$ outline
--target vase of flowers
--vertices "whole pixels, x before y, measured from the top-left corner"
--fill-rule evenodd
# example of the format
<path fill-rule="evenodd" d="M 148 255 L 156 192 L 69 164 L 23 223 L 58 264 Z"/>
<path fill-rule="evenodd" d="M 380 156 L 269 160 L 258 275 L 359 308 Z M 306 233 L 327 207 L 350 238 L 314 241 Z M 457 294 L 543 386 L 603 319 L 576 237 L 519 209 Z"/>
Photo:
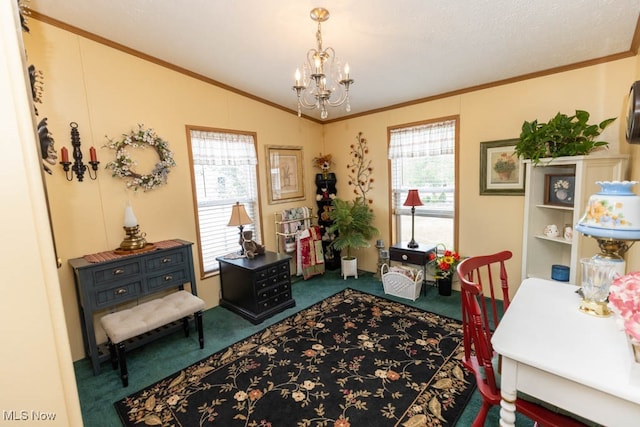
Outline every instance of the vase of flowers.
<path fill-rule="evenodd" d="M 438 286 L 439 294 L 445 296 L 450 296 L 451 294 L 453 276 L 460 261 L 460 255 L 455 251 L 446 249 L 443 245 L 438 245 L 442 248 L 436 247 L 436 251 L 429 254 L 429 260 L 434 265 L 436 282 Z"/>
<path fill-rule="evenodd" d="M 630 342 L 632 353 L 636 366 L 640 366 L 640 271 L 636 271 L 616 278 L 612 281 L 608 299 L 610 308 L 616 316 L 620 325 L 624 330 Z"/>

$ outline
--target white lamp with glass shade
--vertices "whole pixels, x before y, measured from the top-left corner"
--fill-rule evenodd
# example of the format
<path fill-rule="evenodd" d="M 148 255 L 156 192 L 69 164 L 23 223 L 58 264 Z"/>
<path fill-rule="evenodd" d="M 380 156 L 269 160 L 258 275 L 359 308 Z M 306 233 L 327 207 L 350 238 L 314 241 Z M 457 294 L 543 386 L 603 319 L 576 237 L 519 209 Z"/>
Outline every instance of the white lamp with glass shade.
<path fill-rule="evenodd" d="M 228 226 L 238 226 L 240 235 L 239 242 L 241 248 L 239 253 L 242 254 L 244 253 L 243 242 L 243 231 L 244 225 L 252 224 L 253 222 L 247 213 L 244 206 L 237 201 L 236 204 L 232 206 L 232 210 L 230 220 L 229 218 Z"/>
<path fill-rule="evenodd" d="M 632 192 L 631 188 L 638 181 L 597 181 L 602 191 L 590 196 L 584 213 L 574 229 L 579 232 L 596 240 L 601 251 L 590 259 L 581 260 L 583 270 L 582 285 L 588 289 L 594 287 L 593 280 L 598 281 L 594 286 L 603 288 L 604 294 L 608 295 L 608 288 L 613 278 L 602 272 L 611 267 L 618 275 L 624 275 L 626 271 L 624 256 L 627 251 L 636 241 L 640 240 L 640 197 Z M 596 301 L 591 301 L 583 294 L 584 299 L 580 306 L 581 310 L 596 315 L 605 316 L 609 314 L 606 308 L 606 298 L 600 298 Z M 608 276 L 604 280 L 599 276 Z"/>
<path fill-rule="evenodd" d="M 124 251 L 131 251 L 144 249 L 147 245 L 147 242 L 144 236 L 145 233 L 139 234 L 139 228 L 138 221 L 134 213 L 130 202 L 128 202 L 125 208 L 124 217 L 124 222 L 123 227 L 125 231 L 126 235 L 125 239 L 120 244 L 119 250 Z"/>
<path fill-rule="evenodd" d="M 618 274 L 625 275 L 625 269 L 624 254 L 636 241 L 640 240 L 640 197 L 631 191 L 631 187 L 635 185 L 638 181 L 599 181 L 595 183 L 601 186 L 601 191 L 589 197 L 585 212 L 574 229 L 597 240 L 601 253 L 595 256 L 616 262 Z"/>

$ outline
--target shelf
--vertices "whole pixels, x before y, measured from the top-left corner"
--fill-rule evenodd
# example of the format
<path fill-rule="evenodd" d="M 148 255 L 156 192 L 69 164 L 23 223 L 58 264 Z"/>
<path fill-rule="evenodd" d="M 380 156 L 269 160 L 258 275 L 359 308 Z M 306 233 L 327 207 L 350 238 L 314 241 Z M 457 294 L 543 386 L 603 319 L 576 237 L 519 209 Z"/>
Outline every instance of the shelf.
<path fill-rule="evenodd" d="M 567 211 L 574 211 L 574 207 L 561 206 L 555 205 L 541 204 L 537 204 L 536 207 L 546 209 L 560 210 Z"/>
<path fill-rule="evenodd" d="M 313 225 L 313 220 L 318 217 L 312 214 L 314 208 L 307 208 L 309 215 L 304 217 L 291 219 L 282 219 L 282 213 L 276 211 L 274 220 L 275 228 L 276 250 L 277 254 L 281 252 L 281 243 L 284 245 L 281 241 L 281 237 L 285 239 L 295 237 L 298 231 L 305 229 Z M 285 229 L 285 226 L 290 224 L 298 224 L 298 230 L 284 232 L 279 230 Z M 286 253 L 286 248 L 282 248 Z"/>
<path fill-rule="evenodd" d="M 533 236 L 539 239 L 550 241 L 563 244 L 571 245 L 573 242 L 572 240 L 568 240 L 561 237 L 548 237 L 544 235 L 537 235 Z"/>
<path fill-rule="evenodd" d="M 546 161 L 534 166 L 530 160 L 525 161 L 525 198 L 523 232 L 522 267 L 521 278 L 533 277 L 550 278 L 552 265 L 556 264 L 567 265 L 570 269 L 569 283 L 580 283 L 581 278 L 580 259 L 599 252 L 596 242 L 575 233 L 571 240 L 564 239 L 563 234 L 555 237 L 548 237 L 542 233 L 548 225 L 556 225 L 562 234 L 564 226 L 572 226 L 579 222 L 590 195 L 599 191 L 596 181 L 612 181 L 624 179 L 628 165 L 628 155 L 593 155 L 589 156 L 563 157 Z M 570 174 L 575 175 L 575 183 L 573 205 L 559 205 L 542 203 L 548 190 L 546 183 L 547 175 Z"/>

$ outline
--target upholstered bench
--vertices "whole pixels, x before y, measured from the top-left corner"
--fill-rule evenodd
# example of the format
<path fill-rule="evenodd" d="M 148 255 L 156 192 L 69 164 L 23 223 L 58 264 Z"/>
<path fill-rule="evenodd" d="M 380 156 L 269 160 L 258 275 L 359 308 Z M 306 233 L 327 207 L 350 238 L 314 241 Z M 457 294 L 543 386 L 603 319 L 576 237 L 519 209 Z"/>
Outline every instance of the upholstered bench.
<path fill-rule="evenodd" d="M 101 319 L 101 323 L 107 335 L 112 364 L 115 370 L 120 364 L 121 379 L 124 387 L 128 386 L 128 375 L 126 361 L 126 353 L 125 342 L 129 339 L 146 333 L 165 325 L 183 319 L 185 333 L 188 337 L 189 329 L 188 317 L 194 314 L 199 337 L 200 349 L 204 347 L 202 320 L 202 311 L 205 305 L 203 300 L 185 290 L 180 290 L 164 297 L 148 301 L 131 308 L 105 315 Z"/>

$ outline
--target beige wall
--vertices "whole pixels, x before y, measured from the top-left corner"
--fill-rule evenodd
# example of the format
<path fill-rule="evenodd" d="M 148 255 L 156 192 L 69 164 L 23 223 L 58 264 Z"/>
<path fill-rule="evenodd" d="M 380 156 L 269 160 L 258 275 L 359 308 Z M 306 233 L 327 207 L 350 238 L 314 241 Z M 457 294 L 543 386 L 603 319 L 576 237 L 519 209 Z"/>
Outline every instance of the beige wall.
<path fill-rule="evenodd" d="M 269 249 L 275 249 L 274 214 L 289 206 L 315 205 L 315 189 L 312 179 L 311 160 L 322 148 L 322 125 L 238 95 L 35 20 L 30 20 L 31 33 L 24 37 L 30 62 L 45 73 L 43 103 L 37 106 L 41 117 L 48 117 L 50 130 L 55 139 L 56 151 L 63 146 L 70 148 L 70 122 L 78 122 L 85 160 L 90 146 L 96 146 L 100 163 L 98 179 L 68 182 L 60 166 L 54 167 L 54 174 L 46 177 L 58 253 L 63 262 L 59 274 L 73 356 L 75 360 L 84 357 L 79 317 L 72 274 L 68 264 L 69 259 L 118 247 L 124 236 L 122 228 L 125 204 L 130 199 L 142 231 L 146 232 L 148 242 L 174 238 L 197 242 L 185 125 L 192 125 L 257 132 L 263 241 Z M 111 177 L 111 170 L 105 170 L 106 163 L 114 158 L 114 152 L 102 146 L 108 142 L 106 136 L 113 138 L 136 128 L 139 123 L 152 128 L 168 142 L 177 166 L 171 169 L 167 185 L 149 192 L 126 190 L 124 180 Z M 265 159 L 265 145 L 287 145 L 304 146 L 307 201 L 287 204 L 268 205 Z M 218 305 L 219 281 L 216 276 L 198 282 L 198 291 L 209 307 Z M 150 171 L 155 152 L 138 150 L 131 155 L 141 162 L 140 171 L 146 163 Z M 196 272 L 201 269 L 195 250 Z"/>
<path fill-rule="evenodd" d="M 378 225 L 386 242 L 390 242 L 388 192 L 387 127 L 455 115 L 459 116 L 460 129 L 459 200 L 459 251 L 465 256 L 490 253 L 508 249 L 515 254 L 509 266 L 509 277 L 519 278 L 522 252 L 522 235 L 524 200 L 523 196 L 479 196 L 479 144 L 483 141 L 517 138 L 523 121 L 537 118 L 545 121 L 560 111 L 571 114 L 576 108 L 591 112 L 592 121 L 600 121 L 609 117 L 620 117 L 617 121 L 603 133 L 602 138 L 610 142 L 610 153 L 629 152 L 629 147 L 624 138 L 624 108 L 629 87 L 637 75 L 637 58 L 630 58 L 586 68 L 459 95 L 444 99 L 375 114 L 325 126 L 325 145 L 327 150 L 342 160 L 337 168 L 344 167 L 349 145 L 360 130 L 369 139 L 378 183 L 373 194 Z M 374 250 L 369 248 L 370 255 L 365 266 L 370 270 L 375 268 Z M 640 269 L 640 263 L 629 256 L 629 269 Z M 339 195 L 348 192 L 344 178 L 338 185 Z M 517 290 L 517 281 L 511 288 L 513 293 Z"/>
<path fill-rule="evenodd" d="M 0 377 L 2 381 L 0 388 L 0 425 L 11 424 L 11 420 L 26 425 L 41 423 L 51 426 L 82 426 L 81 414 L 67 333 L 45 200 L 43 183 L 28 82 L 16 2 L 0 2 L 0 49 L 2 56 L 0 63 L 0 126 L 2 133 L 0 144 L 7 160 L 0 170 L 0 193 L 2 197 L 0 232 L 4 239 L 0 267 L 3 275 L 0 290 Z"/>
<path fill-rule="evenodd" d="M 50 128 L 56 140 L 56 149 L 69 144 L 69 122 L 77 121 L 85 151 L 92 145 L 97 148 L 101 167 L 97 181 L 67 182 L 59 167 L 47 179 L 53 221 L 59 255 L 64 263 L 59 273 L 73 357 L 78 359 L 84 356 L 72 276 L 67 264 L 67 259 L 117 247 L 122 239 L 122 219 L 125 202 L 130 199 L 143 230 L 151 241 L 177 237 L 196 242 L 196 236 L 185 134 L 185 124 L 256 132 L 258 137 L 263 239 L 268 249 L 275 250 L 273 214 L 289 206 L 307 205 L 315 207 L 312 158 L 320 152 L 333 154 L 338 178 L 338 197 L 350 198 L 351 190 L 348 184 L 346 165 L 349 161 L 349 149 L 359 131 L 367 138 L 373 163 L 375 185 L 370 195 L 373 200 L 377 227 L 388 246 L 390 241 L 388 193 L 387 127 L 453 115 L 460 116 L 459 214 L 459 250 L 465 256 L 507 249 L 515 252 L 509 273 L 512 278 L 520 278 L 524 200 L 522 196 L 479 196 L 479 142 L 518 137 L 522 121 L 537 118 L 545 121 L 559 111 L 570 113 L 576 108 L 590 110 L 594 122 L 613 116 L 621 118 L 602 135 L 611 143 L 610 152 L 632 153 L 632 176 L 638 179 L 638 146 L 630 147 L 624 140 L 624 107 L 629 85 L 640 76 L 638 57 L 613 62 L 332 123 L 323 126 L 210 85 L 32 19 L 31 34 L 25 37 L 29 57 L 45 74 L 43 104 L 38 106 L 41 116 L 49 117 Z M 106 141 L 105 135 L 116 137 L 139 124 L 154 128 L 169 143 L 178 166 L 171 170 L 168 185 L 147 193 L 134 193 L 125 190 L 123 181 L 111 177 L 102 167 L 114 156 L 109 150 L 100 148 Z M 266 191 L 265 145 L 300 145 L 304 147 L 304 155 L 307 201 L 269 206 Z M 219 283 L 217 277 L 199 281 L 198 288 L 209 308 L 218 304 Z M 362 249 L 359 267 L 372 272 L 378 259 L 375 248 Z M 628 258 L 630 269 L 640 269 L 640 262 L 637 256 Z"/>

